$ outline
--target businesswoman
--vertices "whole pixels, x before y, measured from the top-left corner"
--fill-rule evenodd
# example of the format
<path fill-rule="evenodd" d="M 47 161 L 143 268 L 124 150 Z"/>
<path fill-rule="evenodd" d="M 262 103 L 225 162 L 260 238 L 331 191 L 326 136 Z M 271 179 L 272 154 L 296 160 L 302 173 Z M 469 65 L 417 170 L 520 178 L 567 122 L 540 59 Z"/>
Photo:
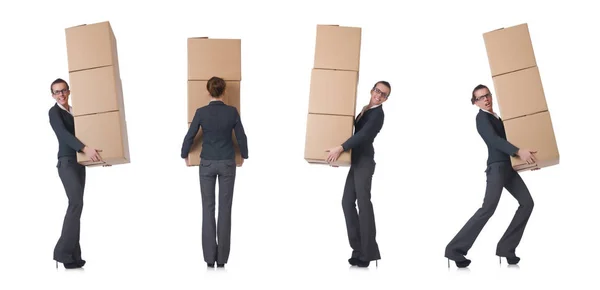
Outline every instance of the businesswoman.
<path fill-rule="evenodd" d="M 54 248 L 54 257 L 57 269 L 59 261 L 67 269 L 82 268 L 87 263 L 82 257 L 80 242 L 81 217 L 83 208 L 83 199 L 86 182 L 86 167 L 77 162 L 77 153 L 80 152 L 93 161 L 102 161 L 99 151 L 81 142 L 75 135 L 74 118 L 72 114 L 72 108 L 69 104 L 70 89 L 68 83 L 59 78 L 52 82 L 50 87 L 52 96 L 55 100 L 55 104 L 48 110 L 49 121 L 58 141 L 57 165 L 58 173 L 68 198 L 68 204 L 60 237 Z"/>
<path fill-rule="evenodd" d="M 230 250 L 231 216 L 232 201 L 236 174 L 236 167 L 234 146 L 232 138 L 232 131 L 234 131 L 243 160 L 248 158 L 248 150 L 246 137 L 239 113 L 235 107 L 227 105 L 223 102 L 222 98 L 226 88 L 226 83 L 222 78 L 212 77 L 207 83 L 207 89 L 211 97 L 209 104 L 196 110 L 190 127 L 184 139 L 181 151 L 181 158 L 185 159 L 186 165 L 190 166 L 188 155 L 198 131 L 202 129 L 203 133 L 202 150 L 200 156 L 199 176 L 203 211 L 202 234 L 202 242 L 204 259 L 208 267 L 214 267 L 215 261 L 218 267 L 223 267 L 227 263 Z M 219 182 L 219 194 L 218 227 L 215 221 L 215 189 L 217 178 Z"/>
<path fill-rule="evenodd" d="M 337 160 L 341 153 L 351 150 L 351 165 L 347 176 L 342 199 L 342 207 L 345 218 L 349 243 L 352 249 L 351 258 L 347 260 L 351 266 L 368 267 L 371 261 L 378 261 L 381 257 L 378 245 L 376 241 L 376 226 L 373 205 L 371 201 L 371 185 L 376 165 L 375 158 L 374 141 L 384 125 L 384 117 L 383 104 L 388 98 L 391 92 L 391 84 L 386 81 L 379 81 L 372 87 L 369 104 L 365 106 L 354 122 L 354 134 L 341 145 L 327 150 L 328 154 L 327 161 L 331 163 Z"/>
<path fill-rule="evenodd" d="M 480 108 L 476 118 L 476 128 L 488 148 L 488 155 L 486 172 L 486 189 L 483 204 L 466 223 L 449 243 L 445 250 L 445 257 L 448 258 L 448 265 L 452 259 L 458 268 L 468 267 L 472 261 L 465 257 L 486 224 L 495 212 L 504 188 L 520 203 L 507 229 L 497 245 L 496 254 L 500 258 L 505 257 L 508 263 L 513 265 L 519 263 L 520 257 L 516 256 L 516 249 L 522 239 L 525 229 L 534 207 L 534 202 L 530 193 L 519 173 L 514 170 L 511 164 L 511 156 L 520 158 L 530 164 L 535 163 L 535 155 L 536 151 L 517 147 L 507 140 L 503 120 L 493 110 L 493 97 L 486 85 L 477 85 L 472 92 L 471 103 Z"/>

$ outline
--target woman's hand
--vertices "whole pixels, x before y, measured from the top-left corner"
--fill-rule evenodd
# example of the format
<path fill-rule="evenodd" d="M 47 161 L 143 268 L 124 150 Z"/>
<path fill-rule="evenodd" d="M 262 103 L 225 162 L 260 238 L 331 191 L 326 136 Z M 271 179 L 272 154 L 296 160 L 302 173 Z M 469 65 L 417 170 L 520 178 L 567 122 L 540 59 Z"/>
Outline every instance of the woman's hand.
<path fill-rule="evenodd" d="M 327 158 L 327 162 L 330 163 L 337 161 L 337 160 L 343 151 L 344 151 L 342 146 L 336 146 L 338 147 L 331 148 L 325 151 L 329 153 Z"/>

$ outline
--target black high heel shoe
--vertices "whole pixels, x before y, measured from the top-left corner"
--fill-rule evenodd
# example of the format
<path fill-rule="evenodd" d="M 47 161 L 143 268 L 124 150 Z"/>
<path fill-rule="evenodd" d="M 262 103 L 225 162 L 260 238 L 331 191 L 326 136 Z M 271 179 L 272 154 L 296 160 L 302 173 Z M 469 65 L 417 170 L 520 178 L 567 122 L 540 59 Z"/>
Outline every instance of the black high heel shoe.
<path fill-rule="evenodd" d="M 370 263 L 370 261 L 363 261 L 359 259 L 357 259 L 358 263 L 357 261 L 357 266 L 363 268 L 369 267 Z"/>
<path fill-rule="evenodd" d="M 505 257 L 509 265 L 515 265 L 519 263 L 520 262 L 520 258 L 516 256 L 512 257 Z M 502 256 L 499 256 L 498 255 L 500 264 L 501 264 Z"/>
<path fill-rule="evenodd" d="M 457 267 L 460 268 L 465 268 L 469 266 L 471 262 L 471 260 L 467 259 L 459 261 L 454 261 Z M 448 257 L 448 268 L 450 268 L 450 260 Z"/>
<path fill-rule="evenodd" d="M 360 259 L 356 258 L 351 258 L 349 259 L 348 260 L 349 264 L 353 266 L 366 267 L 367 267 L 370 265 L 370 261 L 361 261 Z M 378 260 L 375 260 L 376 264 L 376 267 L 378 267 Z"/>
<path fill-rule="evenodd" d="M 85 261 L 83 260 L 79 261 L 77 261 L 69 263 L 62 263 L 66 270 L 67 269 L 75 269 L 83 267 L 85 265 Z M 58 269 L 58 261 L 55 261 L 56 265 L 56 269 Z"/>

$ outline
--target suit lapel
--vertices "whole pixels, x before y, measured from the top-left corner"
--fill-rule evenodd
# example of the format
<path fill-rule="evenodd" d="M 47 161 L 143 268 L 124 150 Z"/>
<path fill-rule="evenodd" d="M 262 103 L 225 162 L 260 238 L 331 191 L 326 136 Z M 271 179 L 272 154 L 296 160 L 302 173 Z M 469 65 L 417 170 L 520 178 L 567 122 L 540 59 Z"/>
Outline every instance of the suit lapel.
<path fill-rule="evenodd" d="M 357 122 L 365 115 L 363 114 L 367 111 L 367 107 L 369 106 L 364 106 L 360 113 L 358 115 L 356 119 L 355 118 L 355 122 Z"/>
<path fill-rule="evenodd" d="M 61 115 L 64 121 L 68 123 L 66 124 L 72 125 L 70 126 L 74 125 L 74 119 L 72 115 L 68 112 L 63 109 L 57 104 L 55 104 L 57 110 L 58 109 L 61 113 Z"/>

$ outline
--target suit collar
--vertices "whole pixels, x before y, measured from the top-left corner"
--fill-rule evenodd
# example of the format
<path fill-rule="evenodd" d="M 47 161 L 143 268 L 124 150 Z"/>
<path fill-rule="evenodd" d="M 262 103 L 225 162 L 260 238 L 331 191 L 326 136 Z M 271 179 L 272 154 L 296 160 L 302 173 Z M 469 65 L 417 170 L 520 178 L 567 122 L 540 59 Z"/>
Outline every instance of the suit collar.
<path fill-rule="evenodd" d="M 486 110 L 480 109 L 481 112 L 488 114 L 495 117 L 496 119 L 500 120 L 500 116 L 495 113 L 492 113 Z"/>
<path fill-rule="evenodd" d="M 378 110 L 382 110 L 382 104 L 374 106 L 373 106 L 363 112 L 359 113 L 359 114 L 355 119 L 355 121 L 359 121 L 359 120 L 363 119 L 364 115 L 366 115 L 369 111 Z"/>
<path fill-rule="evenodd" d="M 73 114 L 72 111 L 72 107 L 70 106 L 68 111 L 65 107 L 64 107 L 58 103 L 56 101 L 55 105 L 58 109 L 68 113 L 72 115 Z"/>
<path fill-rule="evenodd" d="M 365 114 L 368 111 L 382 109 L 383 105 L 384 104 L 381 104 L 377 105 L 370 107 L 366 110 L 365 109 Z"/>
<path fill-rule="evenodd" d="M 214 101 L 210 101 L 209 104 L 210 105 L 224 105 L 224 102 L 220 100 L 212 100 Z"/>

